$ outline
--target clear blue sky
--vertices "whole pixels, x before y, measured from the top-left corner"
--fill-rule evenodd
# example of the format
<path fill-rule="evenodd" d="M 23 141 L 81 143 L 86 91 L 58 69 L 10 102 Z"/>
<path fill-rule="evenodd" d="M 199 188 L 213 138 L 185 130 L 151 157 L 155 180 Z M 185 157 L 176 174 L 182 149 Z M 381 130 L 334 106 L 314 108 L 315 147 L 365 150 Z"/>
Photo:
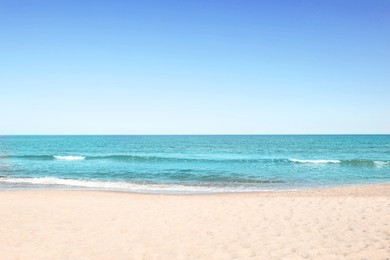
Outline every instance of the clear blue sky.
<path fill-rule="evenodd" d="M 0 0 L 0 134 L 199 134 L 390 133 L 390 1 L 365 0 L 333 1 L 153 1 L 36 1 Z"/>

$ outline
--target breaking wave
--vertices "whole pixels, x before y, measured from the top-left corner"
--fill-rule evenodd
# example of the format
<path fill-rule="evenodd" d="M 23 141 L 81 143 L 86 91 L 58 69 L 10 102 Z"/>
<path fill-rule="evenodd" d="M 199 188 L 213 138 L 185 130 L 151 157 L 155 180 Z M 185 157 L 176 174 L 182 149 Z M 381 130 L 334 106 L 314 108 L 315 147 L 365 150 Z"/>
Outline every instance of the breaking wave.
<path fill-rule="evenodd" d="M 209 184 L 211 185 L 203 184 L 194 185 L 172 184 L 140 183 L 121 181 L 103 181 L 93 180 L 71 179 L 65 179 L 52 177 L 32 178 L 14 178 L 0 177 L 0 183 L 34 185 L 49 186 L 62 186 L 77 189 L 77 188 L 97 190 L 107 190 L 122 191 L 146 193 L 164 193 L 181 194 L 204 193 L 242 192 L 267 191 L 274 190 L 275 189 L 269 189 L 259 187 L 240 185 L 221 185 Z"/>

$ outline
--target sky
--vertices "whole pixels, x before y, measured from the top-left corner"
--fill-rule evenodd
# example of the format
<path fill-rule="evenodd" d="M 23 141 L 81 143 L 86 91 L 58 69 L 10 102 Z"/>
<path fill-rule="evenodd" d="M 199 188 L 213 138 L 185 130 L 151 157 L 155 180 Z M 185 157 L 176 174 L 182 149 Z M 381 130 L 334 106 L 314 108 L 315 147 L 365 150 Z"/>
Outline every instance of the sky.
<path fill-rule="evenodd" d="M 98 1 L 44 1 L 0 0 L 0 134 L 390 134 L 390 1 L 362 0 L 300 1 L 296 0 L 274 1 Z"/>

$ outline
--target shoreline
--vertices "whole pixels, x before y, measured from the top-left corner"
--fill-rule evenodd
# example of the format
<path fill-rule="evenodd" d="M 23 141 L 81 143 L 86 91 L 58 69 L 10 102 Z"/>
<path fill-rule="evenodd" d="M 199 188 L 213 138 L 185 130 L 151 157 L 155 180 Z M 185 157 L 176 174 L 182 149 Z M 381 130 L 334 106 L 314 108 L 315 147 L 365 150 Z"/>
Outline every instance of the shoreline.
<path fill-rule="evenodd" d="M 42 189 L 38 188 L 34 189 L 0 189 L 0 194 L 4 193 L 13 192 L 21 193 L 26 192 L 82 192 L 113 193 L 134 195 L 159 196 L 233 196 L 237 195 L 272 196 L 325 196 L 343 196 L 347 195 L 360 196 L 382 196 L 381 193 L 385 196 L 390 196 L 390 183 L 384 183 L 380 184 L 361 184 L 329 187 L 296 189 L 288 190 L 276 190 L 254 191 L 237 191 L 193 193 L 175 193 L 153 192 L 142 192 L 121 190 L 101 189 L 81 189 L 83 188 L 63 189 L 60 188 L 56 189 Z"/>
<path fill-rule="evenodd" d="M 390 184 L 385 184 L 299 191 L 273 192 L 175 195 L 171 194 L 146 194 L 111 191 L 71 190 L 31 190 L 0 191 L 0 251 L 5 259 L 91 259 L 129 258 L 136 259 L 256 259 L 305 258 L 386 259 L 390 253 Z"/>

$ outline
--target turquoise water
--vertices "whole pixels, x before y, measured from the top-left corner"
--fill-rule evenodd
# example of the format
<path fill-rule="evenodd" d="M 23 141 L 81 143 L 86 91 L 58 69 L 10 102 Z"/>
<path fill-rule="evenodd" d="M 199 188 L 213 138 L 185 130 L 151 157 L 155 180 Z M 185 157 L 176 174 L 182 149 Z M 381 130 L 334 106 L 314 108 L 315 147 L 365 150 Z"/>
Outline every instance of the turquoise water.
<path fill-rule="evenodd" d="M 0 136 L 0 189 L 97 189 L 160 193 L 193 193 L 286 190 L 380 183 L 390 183 L 390 135 L 322 135 L 228 136 L 219 136 Z"/>

